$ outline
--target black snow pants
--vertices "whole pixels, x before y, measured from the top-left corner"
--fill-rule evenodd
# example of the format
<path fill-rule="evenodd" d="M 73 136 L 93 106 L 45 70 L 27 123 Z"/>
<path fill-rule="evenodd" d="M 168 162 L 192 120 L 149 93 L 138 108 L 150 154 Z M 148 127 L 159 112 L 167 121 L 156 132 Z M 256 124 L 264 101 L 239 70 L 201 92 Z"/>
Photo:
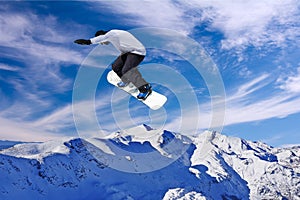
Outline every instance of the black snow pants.
<path fill-rule="evenodd" d="M 132 53 L 129 53 L 131 52 L 120 55 L 112 64 L 112 68 L 115 73 L 121 78 L 124 83 L 128 83 L 131 82 L 139 89 L 148 84 L 143 78 L 137 67 L 143 60 L 145 56 Z"/>

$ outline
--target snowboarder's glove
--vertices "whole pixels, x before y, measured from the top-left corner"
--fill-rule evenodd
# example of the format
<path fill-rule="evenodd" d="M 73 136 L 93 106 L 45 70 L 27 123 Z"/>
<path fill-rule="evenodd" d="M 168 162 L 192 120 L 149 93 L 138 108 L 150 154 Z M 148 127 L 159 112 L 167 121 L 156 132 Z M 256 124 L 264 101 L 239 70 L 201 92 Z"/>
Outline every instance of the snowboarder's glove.
<path fill-rule="evenodd" d="M 73 42 L 81 45 L 90 45 L 91 44 L 91 40 L 79 39 L 77 40 L 76 40 Z"/>

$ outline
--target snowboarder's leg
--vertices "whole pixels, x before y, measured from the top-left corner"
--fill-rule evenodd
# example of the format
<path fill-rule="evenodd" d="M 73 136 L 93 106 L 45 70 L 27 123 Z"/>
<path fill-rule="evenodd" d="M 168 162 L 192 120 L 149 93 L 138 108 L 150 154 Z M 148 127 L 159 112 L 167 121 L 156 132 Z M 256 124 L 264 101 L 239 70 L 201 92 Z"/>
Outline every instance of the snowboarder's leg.
<path fill-rule="evenodd" d="M 116 60 L 112 63 L 112 70 L 120 77 L 124 76 L 123 75 L 122 70 L 127 57 L 127 54 L 123 54 L 123 55 L 118 56 Z"/>
<path fill-rule="evenodd" d="M 137 66 L 142 62 L 145 56 L 135 54 L 131 53 L 127 53 L 122 55 L 121 55 L 116 59 L 112 65 L 112 68 L 115 73 L 120 77 L 122 81 L 118 83 L 118 87 L 124 87 L 130 82 L 132 82 L 138 89 L 140 93 L 138 94 L 137 98 L 145 100 L 151 93 L 152 89 L 151 85 L 144 80 L 141 74 L 138 70 Z"/>
<path fill-rule="evenodd" d="M 138 70 L 137 66 L 142 62 L 145 56 L 135 54 L 131 53 L 128 53 L 122 71 L 123 76 L 121 77 L 122 81 L 124 81 L 128 80 L 133 83 L 136 87 L 140 89 L 142 87 L 148 84 L 143 78 L 141 74 Z"/>

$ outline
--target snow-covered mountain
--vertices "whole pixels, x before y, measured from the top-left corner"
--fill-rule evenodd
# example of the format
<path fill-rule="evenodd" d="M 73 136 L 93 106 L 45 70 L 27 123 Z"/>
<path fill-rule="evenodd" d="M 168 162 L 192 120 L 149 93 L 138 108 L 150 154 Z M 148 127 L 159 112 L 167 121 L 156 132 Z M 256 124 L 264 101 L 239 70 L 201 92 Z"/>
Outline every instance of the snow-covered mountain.
<path fill-rule="evenodd" d="M 229 137 L 215 132 L 207 131 L 195 137 L 189 137 L 163 130 L 155 130 L 148 126 L 143 125 L 127 130 L 119 131 L 110 135 L 103 139 L 97 138 L 85 139 L 75 138 L 58 141 L 51 141 L 43 143 L 29 143 L 8 145 L 0 151 L 0 199 L 118 199 L 162 199 L 166 200 L 173 199 L 210 199 L 214 200 L 223 199 L 233 200 L 238 199 L 300 199 L 300 147 L 282 148 L 274 148 L 259 142 L 252 142 L 233 137 Z"/>

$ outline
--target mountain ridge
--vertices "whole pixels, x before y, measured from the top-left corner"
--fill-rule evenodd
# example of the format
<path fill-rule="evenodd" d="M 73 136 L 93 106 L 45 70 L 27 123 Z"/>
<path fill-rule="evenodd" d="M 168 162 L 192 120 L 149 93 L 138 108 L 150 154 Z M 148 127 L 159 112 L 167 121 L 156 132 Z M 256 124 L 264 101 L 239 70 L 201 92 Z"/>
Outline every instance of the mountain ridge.
<path fill-rule="evenodd" d="M 146 125 L 141 125 L 127 130 L 123 130 L 113 133 L 105 138 L 92 138 L 86 139 L 78 138 L 40 143 L 17 144 L 12 147 L 0 151 L 0 171 L 2 179 L 0 189 L 0 199 L 14 199 L 20 197 L 24 199 L 41 198 L 46 198 L 68 199 L 70 194 L 75 199 L 194 199 L 300 199 L 300 147 L 284 148 L 275 148 L 259 142 L 253 142 L 235 137 L 229 137 L 213 131 L 206 131 L 196 137 L 190 137 L 164 130 L 156 130 Z"/>

